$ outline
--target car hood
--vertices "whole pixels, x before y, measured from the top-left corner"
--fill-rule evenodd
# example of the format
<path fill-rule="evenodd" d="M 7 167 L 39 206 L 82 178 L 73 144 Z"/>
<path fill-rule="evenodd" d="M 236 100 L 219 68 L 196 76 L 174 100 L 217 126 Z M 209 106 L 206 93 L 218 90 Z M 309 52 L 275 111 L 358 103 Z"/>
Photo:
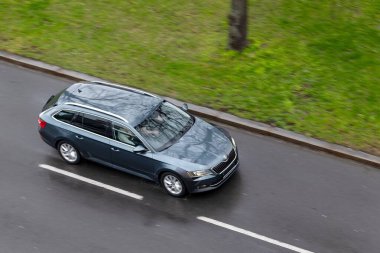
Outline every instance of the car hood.
<path fill-rule="evenodd" d="M 196 117 L 195 120 L 194 125 L 189 129 L 185 135 L 180 138 L 177 142 L 162 152 L 162 154 L 179 159 L 183 161 L 194 163 L 201 165 L 212 165 L 223 160 L 223 156 L 229 153 L 233 147 L 231 142 L 222 131 L 208 123 Z"/>

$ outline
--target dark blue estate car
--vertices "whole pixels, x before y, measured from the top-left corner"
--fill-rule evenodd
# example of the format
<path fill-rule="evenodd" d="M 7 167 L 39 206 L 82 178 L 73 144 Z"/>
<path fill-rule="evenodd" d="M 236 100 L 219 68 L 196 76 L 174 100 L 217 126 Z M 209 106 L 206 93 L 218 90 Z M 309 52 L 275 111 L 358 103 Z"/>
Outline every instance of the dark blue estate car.
<path fill-rule="evenodd" d="M 120 170 L 160 183 L 170 195 L 180 197 L 188 193 L 205 191 L 217 188 L 225 182 L 236 170 L 239 162 L 236 145 L 232 137 L 225 130 L 209 124 L 202 120 L 187 113 L 186 106 L 180 108 L 154 95 L 138 90 L 101 82 L 85 82 L 74 84 L 48 100 L 39 116 L 39 132 L 43 140 L 52 147 L 57 148 L 63 159 L 70 164 L 78 164 L 81 158 L 92 160 L 113 168 Z"/>

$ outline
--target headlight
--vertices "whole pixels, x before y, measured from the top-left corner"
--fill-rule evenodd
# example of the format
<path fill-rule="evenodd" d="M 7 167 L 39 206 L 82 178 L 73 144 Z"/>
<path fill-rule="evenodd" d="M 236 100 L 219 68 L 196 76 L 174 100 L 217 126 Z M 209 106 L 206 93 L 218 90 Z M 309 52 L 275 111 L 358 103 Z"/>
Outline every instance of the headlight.
<path fill-rule="evenodd" d="M 233 146 L 236 148 L 236 144 L 235 141 L 231 136 L 231 141 Z"/>
<path fill-rule="evenodd" d="M 191 171 L 187 172 L 190 177 L 200 177 L 210 175 L 214 173 L 211 170 L 207 169 L 205 170 Z"/>

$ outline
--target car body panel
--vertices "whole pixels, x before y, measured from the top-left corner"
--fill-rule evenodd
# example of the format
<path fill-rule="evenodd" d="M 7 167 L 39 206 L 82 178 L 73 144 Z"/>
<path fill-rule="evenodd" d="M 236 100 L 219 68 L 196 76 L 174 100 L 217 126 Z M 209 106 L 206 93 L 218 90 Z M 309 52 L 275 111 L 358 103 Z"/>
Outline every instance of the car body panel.
<path fill-rule="evenodd" d="M 59 93 L 55 96 L 44 107 L 44 111 L 38 116 L 48 124 L 43 128 L 39 128 L 39 132 L 43 140 L 51 146 L 57 148 L 57 143 L 61 140 L 69 141 L 77 148 L 83 157 L 122 171 L 160 183 L 160 174 L 170 172 L 179 175 L 189 192 L 201 192 L 217 188 L 236 172 L 239 163 L 237 148 L 233 145 L 232 140 L 228 132 L 194 116 L 194 123 L 186 133 L 169 147 L 159 152 L 152 149 L 139 133 L 134 129 L 134 125 L 149 115 L 163 100 L 154 96 L 147 95 L 142 92 L 135 92 L 96 84 L 86 83 L 78 83 Z M 63 110 L 69 110 L 79 113 L 95 115 L 115 124 L 122 125 L 129 128 L 141 141 L 146 146 L 147 150 L 140 152 L 134 152 L 134 146 L 115 140 L 113 136 L 103 136 L 65 122 L 57 120 L 52 116 Z M 208 170 L 211 174 L 195 178 L 190 176 L 189 171 Z M 222 171 L 213 170 L 219 166 L 225 166 Z M 68 102 L 83 103 L 84 107 L 79 104 L 67 104 Z M 114 117 L 121 114 L 122 118 Z M 125 121 L 124 118 L 132 121 Z"/>

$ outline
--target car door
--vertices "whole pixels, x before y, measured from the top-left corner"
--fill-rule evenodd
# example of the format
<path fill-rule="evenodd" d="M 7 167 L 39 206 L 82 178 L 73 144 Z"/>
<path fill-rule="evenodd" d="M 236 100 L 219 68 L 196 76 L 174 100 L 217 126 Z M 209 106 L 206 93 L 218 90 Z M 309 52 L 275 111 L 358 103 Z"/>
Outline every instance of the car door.
<path fill-rule="evenodd" d="M 143 146 L 143 143 L 139 139 L 128 127 L 118 124 L 113 123 L 113 139 L 110 144 L 111 146 L 111 155 L 112 163 L 116 165 L 122 169 L 147 178 L 152 179 L 155 171 L 156 163 L 152 158 L 152 153 L 147 150 L 143 152 L 139 152 L 137 153 L 133 151 L 135 147 L 140 145 Z"/>
<path fill-rule="evenodd" d="M 54 114 L 53 117 L 55 119 L 59 122 L 59 133 L 57 139 L 61 139 L 63 138 L 68 140 L 72 143 L 79 149 L 82 145 L 81 140 L 76 137 L 77 135 L 82 133 L 82 116 L 78 117 L 78 112 L 67 109 L 64 109 Z M 80 124 L 78 124 L 77 120 L 79 120 L 80 118 Z M 85 150 L 80 149 L 81 152 Z"/>
<path fill-rule="evenodd" d="M 77 145 L 80 150 L 84 153 L 87 158 L 97 161 L 110 162 L 111 158 L 110 143 L 110 139 L 112 136 L 111 122 L 104 118 L 95 115 L 84 113 L 79 113 L 72 122 L 72 125 L 82 128 L 81 132 L 74 133 Z"/>

